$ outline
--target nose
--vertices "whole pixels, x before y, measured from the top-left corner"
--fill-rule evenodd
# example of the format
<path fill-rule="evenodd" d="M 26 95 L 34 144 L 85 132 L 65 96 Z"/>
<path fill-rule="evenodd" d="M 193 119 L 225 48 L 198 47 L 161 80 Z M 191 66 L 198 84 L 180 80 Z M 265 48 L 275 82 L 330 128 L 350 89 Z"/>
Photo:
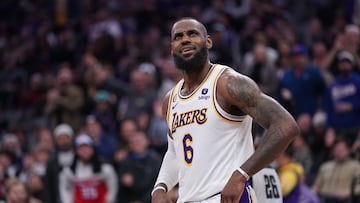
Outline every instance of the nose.
<path fill-rule="evenodd" d="M 181 42 L 182 44 L 186 44 L 190 43 L 190 37 L 189 36 L 185 34 L 182 38 Z"/>

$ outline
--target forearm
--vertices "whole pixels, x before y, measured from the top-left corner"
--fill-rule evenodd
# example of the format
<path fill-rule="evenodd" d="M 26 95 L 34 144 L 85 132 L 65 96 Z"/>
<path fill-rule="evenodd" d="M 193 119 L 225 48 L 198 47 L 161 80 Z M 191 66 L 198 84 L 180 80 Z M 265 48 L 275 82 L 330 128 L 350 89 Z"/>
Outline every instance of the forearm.
<path fill-rule="evenodd" d="M 177 164 L 174 157 L 170 154 L 166 153 L 157 179 L 155 185 L 155 187 L 162 183 L 166 185 L 166 191 L 168 191 L 170 190 L 177 184 L 178 180 L 178 175 Z"/>
<path fill-rule="evenodd" d="M 251 176 L 260 170 L 265 167 L 277 158 L 281 152 L 283 152 L 296 135 L 298 135 L 298 129 L 294 123 L 289 124 L 289 122 L 285 122 L 281 125 L 273 125 L 268 128 L 265 134 L 254 153 L 241 167 L 245 171 Z"/>
<path fill-rule="evenodd" d="M 168 145 L 168 149 L 164 157 L 158 176 L 154 187 L 155 187 L 162 183 L 165 184 L 165 187 L 167 191 L 168 191 L 176 185 L 178 181 L 178 169 L 177 164 L 178 164 L 176 160 L 175 152 L 172 140 L 171 141 L 169 137 Z"/>

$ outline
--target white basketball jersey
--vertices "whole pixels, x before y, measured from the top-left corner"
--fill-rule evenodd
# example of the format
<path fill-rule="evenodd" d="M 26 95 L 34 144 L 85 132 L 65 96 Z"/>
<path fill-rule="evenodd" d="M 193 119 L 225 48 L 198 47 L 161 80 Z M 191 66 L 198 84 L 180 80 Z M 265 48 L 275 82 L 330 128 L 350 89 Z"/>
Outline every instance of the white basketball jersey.
<path fill-rule="evenodd" d="M 271 168 L 264 168 L 252 176 L 252 185 L 256 195 L 258 202 L 275 203 L 283 203 L 281 187 L 279 177 L 275 169 Z"/>
<path fill-rule="evenodd" d="M 213 66 L 204 80 L 190 95 L 184 96 L 180 94 L 184 81 L 182 80 L 176 85 L 172 91 L 169 101 L 167 119 L 172 138 L 174 143 L 176 158 L 179 165 L 179 202 L 196 201 L 200 201 L 212 196 L 222 191 L 225 185 L 236 168 L 240 167 L 253 153 L 253 142 L 251 133 L 252 119 L 250 116 L 238 116 L 232 115 L 224 111 L 217 102 L 215 93 L 217 80 L 224 70 L 229 67 L 218 65 Z"/>

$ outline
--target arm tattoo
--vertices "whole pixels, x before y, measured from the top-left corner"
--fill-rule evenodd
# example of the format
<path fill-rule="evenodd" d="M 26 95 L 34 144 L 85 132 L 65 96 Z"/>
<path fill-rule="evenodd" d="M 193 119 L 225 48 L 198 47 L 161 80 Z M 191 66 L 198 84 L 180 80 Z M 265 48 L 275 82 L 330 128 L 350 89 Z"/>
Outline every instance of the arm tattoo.
<path fill-rule="evenodd" d="M 256 103 L 255 95 L 258 91 L 258 90 L 255 84 L 249 80 L 248 79 L 239 77 L 240 76 L 233 75 L 230 73 L 226 73 L 225 77 L 227 81 L 226 88 L 227 91 L 230 96 L 235 99 L 242 102 L 243 103 L 247 106 L 254 106 Z"/>

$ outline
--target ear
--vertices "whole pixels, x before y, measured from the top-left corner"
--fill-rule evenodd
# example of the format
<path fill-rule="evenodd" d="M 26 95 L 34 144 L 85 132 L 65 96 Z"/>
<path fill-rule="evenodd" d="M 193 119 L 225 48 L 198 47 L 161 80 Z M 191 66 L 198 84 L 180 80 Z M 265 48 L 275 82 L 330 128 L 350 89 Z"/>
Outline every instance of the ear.
<path fill-rule="evenodd" d="M 206 41 L 206 45 L 207 49 L 208 49 L 212 48 L 213 44 L 211 37 L 208 35 Z"/>

